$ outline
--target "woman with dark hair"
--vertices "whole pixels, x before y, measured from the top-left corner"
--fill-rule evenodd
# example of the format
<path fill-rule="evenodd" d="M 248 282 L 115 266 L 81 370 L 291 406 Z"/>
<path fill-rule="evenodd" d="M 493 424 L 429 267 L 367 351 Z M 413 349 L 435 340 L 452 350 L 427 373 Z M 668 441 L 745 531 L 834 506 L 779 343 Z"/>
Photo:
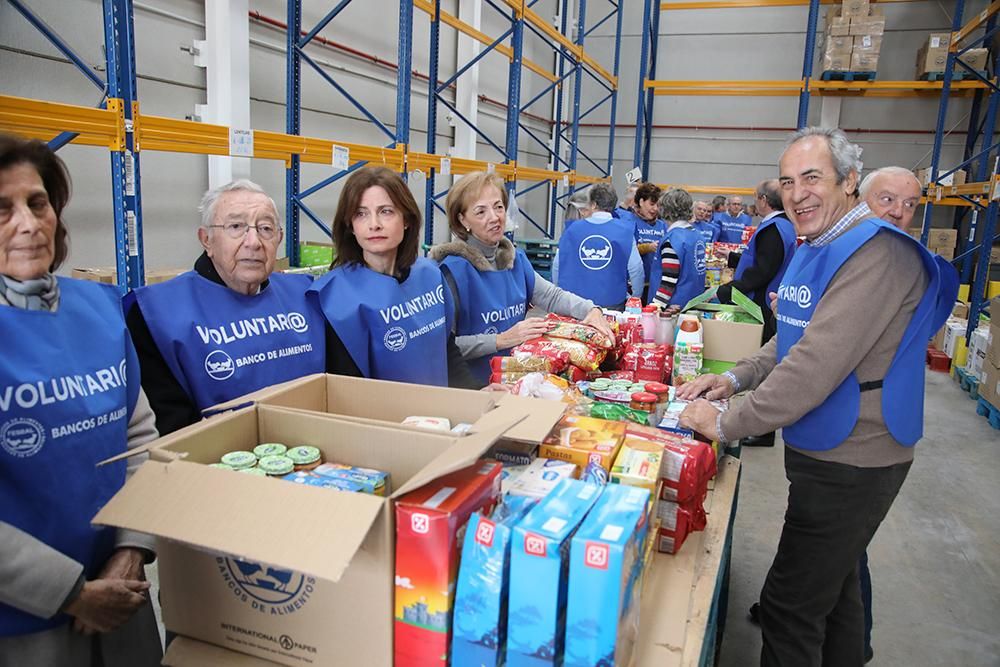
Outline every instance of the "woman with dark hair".
<path fill-rule="evenodd" d="M 435 262 L 417 256 L 420 236 L 420 211 L 408 187 L 397 173 L 385 167 L 366 167 L 353 173 L 344 185 L 333 222 L 332 237 L 338 253 L 330 273 L 317 280 L 308 293 L 310 299 L 316 299 L 327 320 L 327 372 L 431 385 L 478 388 L 453 340 L 450 309 L 446 308 L 444 278 Z"/>
<path fill-rule="evenodd" d="M 124 461 L 97 467 L 96 463 L 157 438 L 154 417 L 140 388 L 137 358 L 125 327 L 117 291 L 111 286 L 53 275 L 68 253 L 67 232 L 61 214 L 70 197 L 70 180 L 64 164 L 44 143 L 0 135 L 0 325 L 5 347 L 0 366 L 0 665 L 97 666 L 106 664 L 159 665 L 162 650 L 142 566 L 153 558 L 149 537 L 91 526 L 90 520 L 122 486 L 129 472 Z"/>

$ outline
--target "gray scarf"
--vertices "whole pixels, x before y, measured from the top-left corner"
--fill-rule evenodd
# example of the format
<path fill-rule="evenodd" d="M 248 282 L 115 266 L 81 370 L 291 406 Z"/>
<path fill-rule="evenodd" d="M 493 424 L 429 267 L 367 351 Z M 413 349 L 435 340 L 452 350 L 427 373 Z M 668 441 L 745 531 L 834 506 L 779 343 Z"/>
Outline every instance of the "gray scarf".
<path fill-rule="evenodd" d="M 20 281 L 0 273 L 0 304 L 28 310 L 41 310 L 55 312 L 58 308 L 60 292 L 57 279 L 52 273 L 46 273 L 40 278 Z"/>

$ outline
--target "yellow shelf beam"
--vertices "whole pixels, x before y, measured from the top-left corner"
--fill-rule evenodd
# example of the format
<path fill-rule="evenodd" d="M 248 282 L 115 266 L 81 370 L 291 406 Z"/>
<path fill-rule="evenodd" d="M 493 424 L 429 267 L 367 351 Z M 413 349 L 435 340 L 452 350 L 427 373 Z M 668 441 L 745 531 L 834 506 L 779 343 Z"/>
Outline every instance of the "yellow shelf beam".
<path fill-rule="evenodd" d="M 484 33 L 454 16 L 441 10 L 440 15 L 440 21 L 486 46 L 491 45 L 494 40 Z M 523 66 L 531 71 L 552 82 L 556 82 L 559 78 L 546 68 L 526 58 L 522 58 Z M 413 0 L 414 7 L 426 13 L 434 20 L 434 4 L 427 0 Z M 496 46 L 495 50 L 505 56 L 510 60 L 514 58 L 513 50 L 508 46 L 500 44 Z"/>
<path fill-rule="evenodd" d="M 962 185 L 955 186 L 941 185 L 931 185 L 927 187 L 927 197 L 936 203 L 936 199 L 939 195 L 942 197 L 953 197 L 959 195 L 988 197 L 996 184 L 1000 183 L 1000 177 L 995 177 L 991 181 L 967 183 Z"/>
<path fill-rule="evenodd" d="M 959 49 L 959 44 L 962 40 L 980 27 L 993 15 L 1000 11 L 1000 0 L 995 0 L 985 9 L 980 12 L 976 17 L 971 20 L 958 31 L 952 35 L 950 46 L 950 51 L 954 52 Z"/>
<path fill-rule="evenodd" d="M 796 96 L 804 89 L 804 80 L 718 80 L 708 81 L 686 80 L 646 80 L 645 89 L 653 89 L 655 95 L 666 96 L 694 95 L 715 96 Z M 817 95 L 846 95 L 880 97 L 912 97 L 935 93 L 943 88 L 943 82 L 917 81 L 824 81 L 812 79 L 809 84 L 810 93 Z M 952 90 L 957 94 L 965 94 L 972 90 L 989 88 L 986 84 L 977 80 L 965 80 L 952 82 Z"/>
<path fill-rule="evenodd" d="M 50 140 L 64 131 L 78 133 L 75 143 L 84 145 L 101 146 L 113 150 L 121 150 L 124 146 L 124 120 L 119 99 L 109 99 L 107 110 L 10 96 L 0 96 L 0 131 L 25 137 Z"/>
<path fill-rule="evenodd" d="M 807 6 L 811 3 L 807 0 L 712 0 L 710 1 L 682 2 L 663 2 L 660 6 L 661 11 L 682 10 L 728 9 L 737 9 L 767 7 L 782 7 Z M 879 4 L 899 2 L 914 2 L 920 0 L 878 0 Z M 820 4 L 827 5 L 841 4 L 841 0 L 820 0 Z"/>
<path fill-rule="evenodd" d="M 756 193 L 754 188 L 723 186 L 706 186 L 692 185 L 670 184 L 656 184 L 664 191 L 675 188 L 683 189 L 691 194 L 710 194 L 715 195 L 719 194 L 748 196 L 752 196 Z"/>

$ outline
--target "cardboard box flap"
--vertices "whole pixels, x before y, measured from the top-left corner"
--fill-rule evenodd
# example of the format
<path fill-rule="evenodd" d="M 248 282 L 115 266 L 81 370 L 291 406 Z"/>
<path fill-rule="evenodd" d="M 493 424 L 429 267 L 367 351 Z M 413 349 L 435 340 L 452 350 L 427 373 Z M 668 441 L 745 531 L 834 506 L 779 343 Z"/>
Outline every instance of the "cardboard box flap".
<path fill-rule="evenodd" d="M 243 395 L 232 400 L 217 404 L 202 411 L 203 418 L 207 418 L 224 412 L 238 410 L 252 405 L 258 401 L 268 398 L 275 394 L 282 393 L 292 386 L 306 383 L 310 381 L 327 377 L 324 373 L 308 375 L 265 387 L 253 392 Z"/>
<path fill-rule="evenodd" d="M 391 495 L 394 499 L 425 485 L 441 476 L 475 464 L 492 445 L 526 417 L 526 413 L 508 405 L 490 412 L 476 424 L 473 431 L 465 437 L 457 439 L 454 444 L 435 458 L 417 474 L 403 484 Z"/>
<path fill-rule="evenodd" d="M 166 667 L 274 667 L 280 664 L 271 661 L 230 650 L 183 636 L 176 636 L 168 646 L 162 662 Z"/>
<path fill-rule="evenodd" d="M 525 419 L 511 428 L 505 435 L 507 439 L 533 443 L 540 443 L 546 438 L 562 417 L 568 405 L 559 401 L 545 400 L 537 398 L 522 397 L 510 394 L 503 394 L 498 405 L 502 407 L 509 407 L 514 408 L 526 415 Z M 489 415 L 497 413 L 499 409 L 494 409 Z M 480 423 L 485 423 L 481 417 Z"/>
<path fill-rule="evenodd" d="M 711 303 L 711 299 L 716 298 L 718 286 L 714 286 L 689 301 L 681 312 L 686 312 L 690 310 L 719 311 L 727 311 L 735 307 L 749 315 L 759 324 L 763 324 L 763 315 L 760 307 L 737 289 L 731 289 L 732 306 L 718 303 Z"/>
<path fill-rule="evenodd" d="M 151 461 L 142 465 L 125 485 L 92 520 L 94 524 L 130 529 L 236 557 L 294 570 L 334 582 L 339 580 L 386 502 L 380 497 L 313 487 L 294 486 L 289 482 L 246 475 L 180 460 L 168 463 Z"/>

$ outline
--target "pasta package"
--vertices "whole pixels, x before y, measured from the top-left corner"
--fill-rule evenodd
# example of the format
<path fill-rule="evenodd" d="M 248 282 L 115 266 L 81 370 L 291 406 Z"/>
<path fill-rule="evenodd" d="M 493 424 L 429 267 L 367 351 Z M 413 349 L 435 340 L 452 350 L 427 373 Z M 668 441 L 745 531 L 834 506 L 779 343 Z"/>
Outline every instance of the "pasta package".
<path fill-rule="evenodd" d="M 490 377 L 490 384 L 513 384 L 530 373 L 525 372 L 493 372 Z"/>
<path fill-rule="evenodd" d="M 549 373 L 553 372 L 553 366 L 560 365 L 549 358 L 524 355 L 519 356 L 495 357 L 491 359 L 491 369 L 493 373 L 525 373 L 536 372 Z"/>
<path fill-rule="evenodd" d="M 545 337 L 530 340 L 513 349 L 514 354 L 527 353 L 552 359 L 563 358 L 563 355 L 568 355 L 568 362 L 587 372 L 596 371 L 606 356 L 606 350 L 601 350 L 579 341 L 562 338 L 553 338 Z"/>
<path fill-rule="evenodd" d="M 537 338 L 527 341 L 512 349 L 512 356 L 519 359 L 533 357 L 545 359 L 550 362 L 550 369 L 546 372 L 556 374 L 562 372 L 569 364 L 571 360 L 569 352 L 556 345 L 552 345 L 547 339 Z"/>
<path fill-rule="evenodd" d="M 590 325 L 575 321 L 568 321 L 564 318 L 549 318 L 550 328 L 546 335 L 552 338 L 558 338 L 578 341 L 603 350 L 611 350 L 614 346 L 614 341 Z"/>
<path fill-rule="evenodd" d="M 711 446 L 705 443 L 672 435 L 656 428 L 634 424 L 628 424 L 625 437 L 647 440 L 659 444 L 664 450 L 660 474 L 662 482 L 661 499 L 673 502 L 684 503 L 696 502 L 699 506 L 706 494 L 708 482 L 714 477 L 717 471 L 717 461 Z"/>

